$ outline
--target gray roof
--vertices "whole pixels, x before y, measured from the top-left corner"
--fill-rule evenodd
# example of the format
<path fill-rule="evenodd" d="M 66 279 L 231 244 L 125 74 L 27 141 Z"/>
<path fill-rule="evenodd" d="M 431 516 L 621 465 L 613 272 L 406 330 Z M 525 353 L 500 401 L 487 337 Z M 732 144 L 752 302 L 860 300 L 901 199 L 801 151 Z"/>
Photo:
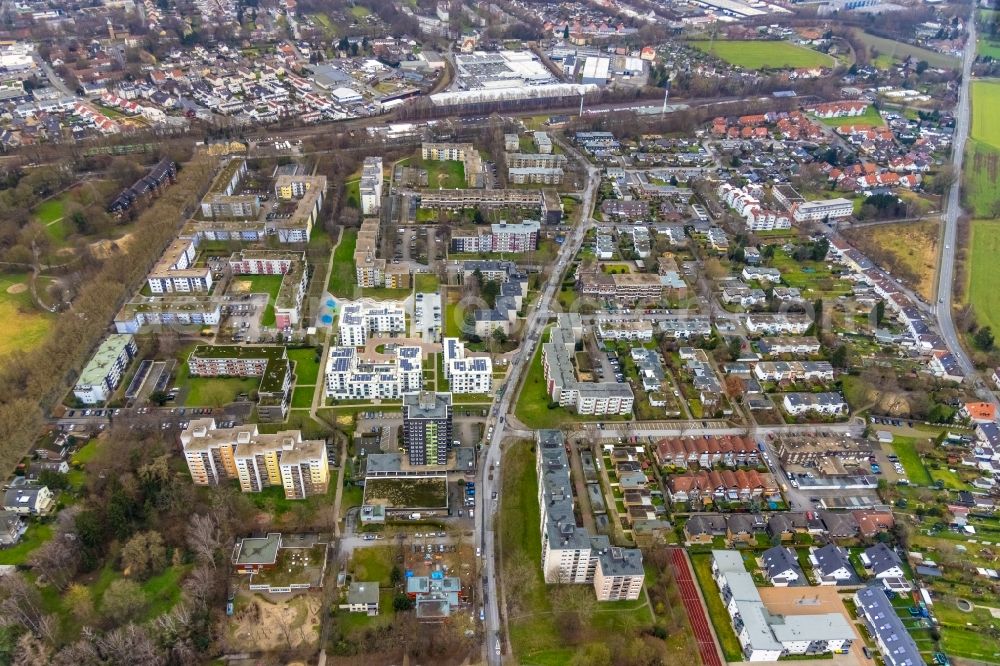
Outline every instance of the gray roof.
<path fill-rule="evenodd" d="M 776 546 L 769 549 L 763 553 L 762 558 L 764 565 L 769 577 L 773 578 L 791 570 L 800 576 L 803 575 L 796 558 L 790 551 L 790 549 L 780 546 Z"/>
<path fill-rule="evenodd" d="M 854 571 L 845 550 L 832 543 L 817 549 L 812 553 L 816 561 L 816 569 L 824 576 L 829 575 L 841 568 L 845 568 L 849 572 Z"/>
<path fill-rule="evenodd" d="M 881 586 L 872 586 L 859 591 L 855 598 L 858 608 L 872 632 L 877 638 L 880 645 L 884 646 L 883 654 L 889 666 L 923 666 L 925 663 L 915 642 L 907 631 Z"/>
<path fill-rule="evenodd" d="M 376 582 L 367 581 L 365 582 L 354 582 L 350 584 L 347 598 L 348 604 L 378 604 L 379 600 L 379 584 Z"/>
<path fill-rule="evenodd" d="M 883 543 L 879 543 L 867 549 L 864 553 L 870 562 L 870 568 L 876 575 L 902 565 L 902 561 L 898 554 L 891 548 Z"/>

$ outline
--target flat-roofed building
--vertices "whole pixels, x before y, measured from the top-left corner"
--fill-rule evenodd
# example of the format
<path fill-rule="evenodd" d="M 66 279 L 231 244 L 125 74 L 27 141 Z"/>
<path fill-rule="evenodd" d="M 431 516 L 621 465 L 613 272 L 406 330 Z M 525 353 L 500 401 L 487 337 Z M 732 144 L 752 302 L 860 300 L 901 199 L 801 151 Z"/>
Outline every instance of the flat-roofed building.
<path fill-rule="evenodd" d="M 137 352 L 137 348 L 134 337 L 130 334 L 112 334 L 103 340 L 81 372 L 74 386 L 74 396 L 84 404 L 91 405 L 107 402 L 118 386 L 131 360 Z"/>
<path fill-rule="evenodd" d="M 367 302 L 355 302 L 344 305 L 340 310 L 338 334 L 341 346 L 363 347 L 371 336 L 391 336 L 405 331 L 405 312 L 402 306 L 396 303 L 386 302 L 371 303 Z"/>
<path fill-rule="evenodd" d="M 445 377 L 449 380 L 451 392 L 455 394 L 481 394 L 492 395 L 493 368 L 491 359 L 487 356 L 471 357 L 466 356 L 465 345 L 457 338 L 444 338 L 443 342 L 444 354 L 444 367 Z"/>
<path fill-rule="evenodd" d="M 582 324 L 578 314 L 562 313 L 557 316 L 557 325 L 550 331 L 550 341 L 543 345 L 543 365 L 546 381 L 547 393 L 563 407 L 571 407 L 579 414 L 630 414 L 634 405 L 634 395 L 628 384 L 613 382 L 583 382 L 578 379 L 573 358 L 577 342 L 582 339 Z"/>
<path fill-rule="evenodd" d="M 206 265 L 200 266 L 195 265 L 198 241 L 194 238 L 182 237 L 172 241 L 147 276 L 147 283 L 152 294 L 199 292 L 209 292 L 213 284 L 212 270 Z"/>
<path fill-rule="evenodd" d="M 452 446 L 453 420 L 452 394 L 448 393 L 439 393 L 424 391 L 416 391 L 403 395 L 403 445 L 411 465 L 447 464 L 448 454 Z"/>
<path fill-rule="evenodd" d="M 330 348 L 327 365 L 325 387 L 327 398 L 357 400 L 388 399 L 400 399 L 404 393 L 421 390 L 423 383 L 421 348 L 414 346 L 401 346 L 396 348 L 394 358 L 382 360 L 371 360 L 364 358 L 354 347 L 342 346 Z"/>
<path fill-rule="evenodd" d="M 383 162 L 381 157 L 366 157 L 363 164 L 360 186 L 361 207 L 363 215 L 375 215 L 380 211 L 383 185 Z"/>

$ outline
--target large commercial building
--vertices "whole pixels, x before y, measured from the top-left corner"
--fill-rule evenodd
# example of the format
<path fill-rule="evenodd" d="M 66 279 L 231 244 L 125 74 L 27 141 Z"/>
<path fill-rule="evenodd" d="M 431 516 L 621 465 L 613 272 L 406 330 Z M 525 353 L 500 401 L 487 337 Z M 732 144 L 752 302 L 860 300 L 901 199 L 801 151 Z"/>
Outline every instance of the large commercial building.
<path fill-rule="evenodd" d="M 874 638 L 885 661 L 888 666 L 922 666 L 925 662 L 918 647 L 901 620 L 882 586 L 871 586 L 858 591 L 854 598 L 859 615 Z"/>
<path fill-rule="evenodd" d="M 74 387 L 74 396 L 84 404 L 91 405 L 106 402 L 121 382 L 122 377 L 131 360 L 138 350 L 134 338 L 131 334 L 112 334 L 101 342 L 94 354 L 83 369 Z"/>
<path fill-rule="evenodd" d="M 405 312 L 402 306 L 396 303 L 384 303 L 353 302 L 343 306 L 340 312 L 339 321 L 339 334 L 340 346 L 363 347 L 371 335 L 390 336 L 405 331 Z"/>
<path fill-rule="evenodd" d="M 336 399 L 364 400 L 381 399 L 399 399 L 406 393 L 421 390 L 423 383 L 421 348 L 413 346 L 401 346 L 396 348 L 395 357 L 387 360 L 365 360 L 354 347 L 332 347 L 329 352 L 326 374 L 326 397 Z"/>
<path fill-rule="evenodd" d="M 376 215 L 380 211 L 383 185 L 383 163 L 381 157 L 368 157 L 364 160 L 360 185 L 360 192 L 362 215 Z"/>
<path fill-rule="evenodd" d="M 857 634 L 841 613 L 831 613 L 781 616 L 770 612 L 764 604 L 750 573 L 746 571 L 741 552 L 729 550 L 712 550 L 712 572 L 740 643 L 746 661 L 777 661 L 781 658 L 796 655 L 810 656 L 832 652 L 848 652 Z"/>
<path fill-rule="evenodd" d="M 453 422 L 452 394 L 417 391 L 403 395 L 403 444 L 411 465 L 447 464 L 449 451 L 452 446 Z"/>
<path fill-rule="evenodd" d="M 491 359 L 487 356 L 481 357 L 466 357 L 464 344 L 457 338 L 451 337 L 443 339 L 443 350 L 444 373 L 450 384 L 450 389 L 453 394 L 479 394 L 492 395 L 493 368 Z"/>
<path fill-rule="evenodd" d="M 577 379 L 574 357 L 577 343 L 582 340 L 583 331 L 580 316 L 575 313 L 562 313 L 557 316 L 557 325 L 550 331 L 550 342 L 543 344 L 543 363 L 548 395 L 562 407 L 570 407 L 580 414 L 631 414 L 634 403 L 634 395 L 628 383 L 606 382 L 584 382 Z"/>
<path fill-rule="evenodd" d="M 259 492 L 268 487 L 283 486 L 286 499 L 301 499 L 326 493 L 329 481 L 329 468 L 325 441 L 319 440 L 303 440 L 299 430 L 281 431 L 275 434 L 260 434 L 255 423 L 229 428 L 218 428 L 213 418 L 192 420 L 180 436 L 185 457 L 192 480 L 197 485 L 216 485 L 229 479 L 238 478 L 242 492 Z"/>
<path fill-rule="evenodd" d="M 641 550 L 612 547 L 607 536 L 590 534 L 583 528 L 577 526 L 572 497 L 573 491 L 563 432 L 556 430 L 539 430 L 536 436 L 536 470 L 539 486 L 540 525 L 542 538 L 542 563 L 544 580 L 550 584 L 592 584 L 598 601 L 631 600 L 639 598 L 644 580 Z"/>
<path fill-rule="evenodd" d="M 202 292 L 209 292 L 213 284 L 212 270 L 206 265 L 195 266 L 198 239 L 188 237 L 181 237 L 173 240 L 147 276 L 147 282 L 152 294 Z"/>

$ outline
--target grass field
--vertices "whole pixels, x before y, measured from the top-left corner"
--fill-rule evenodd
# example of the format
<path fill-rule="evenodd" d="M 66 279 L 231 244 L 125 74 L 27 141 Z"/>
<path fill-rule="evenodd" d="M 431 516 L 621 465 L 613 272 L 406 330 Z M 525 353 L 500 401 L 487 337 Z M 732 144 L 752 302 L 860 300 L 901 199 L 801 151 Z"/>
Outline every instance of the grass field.
<path fill-rule="evenodd" d="M 974 220 L 971 228 L 969 269 L 967 295 L 967 301 L 973 305 L 979 325 L 991 326 L 993 331 L 1000 331 L 1000 276 L 994 263 L 1000 251 L 1000 221 Z"/>
<path fill-rule="evenodd" d="M 995 59 L 1000 59 L 1000 42 L 992 41 L 986 38 L 981 38 L 977 40 L 977 46 L 976 50 L 977 56 L 984 57 L 989 57 Z"/>
<path fill-rule="evenodd" d="M 864 114 L 856 117 L 842 118 L 828 118 L 818 119 L 818 122 L 828 126 L 839 127 L 844 125 L 873 126 L 883 126 L 885 123 L 878 111 L 874 106 L 869 106 Z"/>
<path fill-rule="evenodd" d="M 872 56 L 871 49 L 875 49 L 880 56 L 888 56 L 895 60 L 902 60 L 909 56 L 913 56 L 917 61 L 924 60 L 932 67 L 949 69 L 959 67 L 959 60 L 955 57 L 944 55 L 940 53 L 894 40 L 883 38 L 861 31 L 855 31 L 855 37 L 869 47 Z"/>
<path fill-rule="evenodd" d="M 334 251 L 332 268 L 328 285 L 328 290 L 332 295 L 340 297 L 352 297 L 356 284 L 356 270 L 353 259 L 358 233 L 356 229 L 343 229 L 340 242 Z"/>
<path fill-rule="evenodd" d="M 915 438 L 896 435 L 892 447 L 900 462 L 911 484 L 927 486 L 932 485 L 932 479 L 920 456 L 915 447 Z"/>
<path fill-rule="evenodd" d="M 268 301 L 261 318 L 261 324 L 264 326 L 273 326 L 275 323 L 275 316 L 274 303 L 281 285 L 284 276 L 280 275 L 242 275 L 234 278 L 234 283 L 249 283 L 249 288 L 245 290 L 245 293 L 264 293 L 268 294 Z"/>
<path fill-rule="evenodd" d="M 1000 123 L 994 113 L 1000 102 L 1000 81 L 993 81 L 977 80 L 972 82 L 972 122 L 971 137 L 976 140 L 990 145 L 995 148 L 1000 148 Z"/>
<path fill-rule="evenodd" d="M 65 245 L 67 238 L 71 232 L 66 220 L 63 220 L 65 203 L 65 195 L 56 198 L 47 200 L 39 204 L 34 211 L 34 218 L 44 226 L 46 234 L 57 248 Z"/>
<path fill-rule="evenodd" d="M 832 67 L 835 60 L 828 55 L 784 41 L 735 40 L 731 41 L 717 40 L 715 41 L 691 41 L 690 45 L 704 52 L 719 58 L 731 64 L 751 69 L 777 69 L 823 67 Z"/>
<path fill-rule="evenodd" d="M 995 656 L 1000 650 L 1000 643 L 995 636 L 995 630 L 1000 624 L 986 608 L 977 607 L 968 613 L 958 610 L 952 597 L 936 602 L 934 608 L 935 617 L 940 621 L 941 646 L 949 656 L 991 662 L 995 662 Z"/>
<path fill-rule="evenodd" d="M 291 407 L 296 408 L 311 408 L 316 386 L 296 386 L 293 391 L 291 402 Z"/>
<path fill-rule="evenodd" d="M 28 274 L 9 274 L 0 276 L 0 357 L 13 351 L 29 349 L 41 343 L 50 330 L 53 316 L 37 309 L 32 300 L 28 286 Z"/>
<path fill-rule="evenodd" d="M 439 289 L 439 281 L 437 276 L 432 273 L 417 273 L 415 276 L 415 292 L 436 293 Z"/>
<path fill-rule="evenodd" d="M 706 602 L 707 611 L 716 633 L 726 660 L 730 662 L 738 662 L 744 660 L 740 644 L 733 630 L 729 615 L 721 599 L 717 585 L 712 577 L 711 570 L 711 554 L 701 554 L 691 555 L 692 566 Z"/>
<path fill-rule="evenodd" d="M 782 282 L 789 286 L 801 289 L 805 298 L 813 299 L 822 296 L 849 294 L 852 289 L 852 284 L 833 275 L 825 262 L 807 260 L 801 262 L 797 261 L 783 250 L 778 248 L 770 262 L 771 266 L 781 271 L 782 277 Z"/>
<path fill-rule="evenodd" d="M 370 10 L 368 8 L 361 5 L 355 5 L 350 8 L 350 14 L 356 19 L 361 19 L 365 18 L 371 14 Z"/>
<path fill-rule="evenodd" d="M 359 549 L 355 550 L 352 557 L 352 563 L 354 570 L 354 581 L 377 581 L 381 587 L 389 587 L 391 583 L 391 572 L 393 564 L 393 548 L 389 546 L 381 546 Z"/>
<path fill-rule="evenodd" d="M 345 182 L 344 200 L 346 205 L 359 209 L 361 208 L 360 195 L 360 179 L 356 179 Z"/>
<path fill-rule="evenodd" d="M 846 236 L 863 252 L 871 256 L 888 256 L 887 267 L 894 275 L 902 277 L 915 287 L 920 294 L 929 300 L 933 299 L 933 290 L 937 265 L 939 230 L 939 222 L 933 221 L 879 225 L 851 230 Z"/>
<path fill-rule="evenodd" d="M 460 189 L 466 186 L 465 170 L 463 162 L 454 160 L 432 160 L 412 159 L 410 165 L 416 168 L 425 169 L 428 175 L 428 184 L 429 188 L 450 189 Z"/>
<path fill-rule="evenodd" d="M 22 537 L 18 544 L 12 547 L 0 550 L 0 565 L 15 565 L 24 564 L 30 554 L 48 540 L 52 538 L 53 532 L 53 526 L 49 524 L 32 523 Z"/>
<path fill-rule="evenodd" d="M 1000 212 L 1000 189 L 994 186 L 1000 176 L 1000 150 L 985 143 L 969 139 L 967 143 L 962 193 L 965 205 L 977 217 L 991 217 Z"/>
<path fill-rule="evenodd" d="M 302 348 L 300 349 L 288 349 L 286 353 L 290 361 L 296 365 L 294 369 L 297 384 L 310 385 L 316 384 L 319 371 L 319 367 L 318 350 L 311 348 Z"/>

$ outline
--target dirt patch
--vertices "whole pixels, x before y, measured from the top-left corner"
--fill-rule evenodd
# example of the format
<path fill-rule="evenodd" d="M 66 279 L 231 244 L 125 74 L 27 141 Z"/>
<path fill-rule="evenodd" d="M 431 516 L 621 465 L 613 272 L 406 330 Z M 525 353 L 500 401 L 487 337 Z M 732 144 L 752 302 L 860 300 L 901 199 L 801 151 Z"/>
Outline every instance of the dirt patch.
<path fill-rule="evenodd" d="M 843 235 L 862 252 L 880 265 L 886 268 L 895 276 L 902 279 L 925 299 L 932 300 L 938 259 L 939 223 L 935 220 L 909 223 L 889 224 L 846 230 Z"/>
<path fill-rule="evenodd" d="M 14 295 L 23 293 L 27 291 L 28 287 L 26 283 L 13 283 L 6 289 L 6 293 Z"/>
<path fill-rule="evenodd" d="M 235 280 L 231 283 L 230 290 L 234 293 L 246 293 L 250 292 L 253 287 L 253 282 L 246 280 Z"/>
<path fill-rule="evenodd" d="M 115 254 L 122 253 L 127 253 L 129 246 L 133 239 L 132 234 L 127 234 L 115 240 L 102 240 L 91 243 L 90 248 L 96 258 L 103 259 Z"/>
<path fill-rule="evenodd" d="M 264 596 L 243 591 L 237 596 L 235 614 L 228 619 L 227 636 L 233 645 L 240 645 L 244 651 L 261 652 L 301 648 L 316 645 L 320 627 L 319 614 L 322 600 L 318 594 L 310 593 L 294 595 L 272 595 Z"/>

